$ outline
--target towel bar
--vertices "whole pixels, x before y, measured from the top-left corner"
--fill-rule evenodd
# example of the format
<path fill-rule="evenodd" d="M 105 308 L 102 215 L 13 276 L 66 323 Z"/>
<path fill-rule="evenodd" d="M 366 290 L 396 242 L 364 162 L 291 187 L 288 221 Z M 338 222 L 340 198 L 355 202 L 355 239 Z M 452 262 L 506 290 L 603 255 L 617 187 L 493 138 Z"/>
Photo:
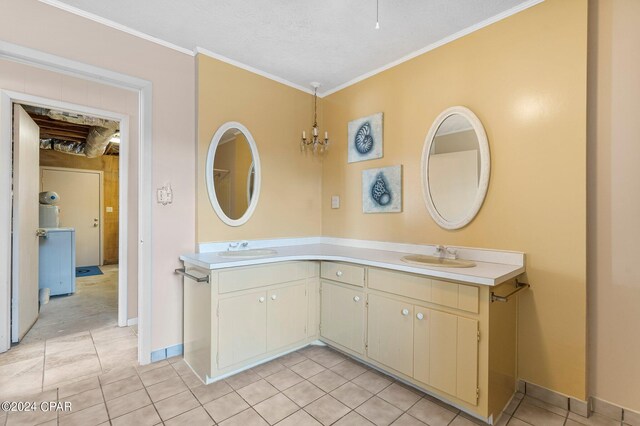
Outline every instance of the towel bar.
<path fill-rule="evenodd" d="M 508 302 L 511 297 L 516 294 L 525 289 L 530 287 L 530 284 L 521 282 L 516 278 L 516 287 L 513 291 L 503 296 L 496 295 L 494 292 L 491 292 L 491 302 Z"/>
<path fill-rule="evenodd" d="M 208 275 L 201 277 L 197 277 L 186 272 L 185 268 L 177 268 L 179 269 L 175 269 L 175 272 L 197 282 L 204 282 L 209 283 L 209 275 Z"/>

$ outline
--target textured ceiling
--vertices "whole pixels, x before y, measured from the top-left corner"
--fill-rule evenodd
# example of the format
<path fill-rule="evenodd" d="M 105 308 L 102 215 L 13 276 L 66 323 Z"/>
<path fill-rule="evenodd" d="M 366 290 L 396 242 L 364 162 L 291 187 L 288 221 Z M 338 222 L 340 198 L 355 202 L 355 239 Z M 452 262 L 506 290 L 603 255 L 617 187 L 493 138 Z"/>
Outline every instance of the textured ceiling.
<path fill-rule="evenodd" d="M 63 3 L 190 50 L 200 47 L 306 88 L 313 80 L 322 83 L 319 93 L 325 93 L 410 54 L 483 22 L 539 2 L 535 0 L 379 0 L 381 29 L 375 30 L 376 0 L 193 0 L 186 1 L 166 0 L 60 0 L 52 1 L 42 0 L 48 3 Z"/>

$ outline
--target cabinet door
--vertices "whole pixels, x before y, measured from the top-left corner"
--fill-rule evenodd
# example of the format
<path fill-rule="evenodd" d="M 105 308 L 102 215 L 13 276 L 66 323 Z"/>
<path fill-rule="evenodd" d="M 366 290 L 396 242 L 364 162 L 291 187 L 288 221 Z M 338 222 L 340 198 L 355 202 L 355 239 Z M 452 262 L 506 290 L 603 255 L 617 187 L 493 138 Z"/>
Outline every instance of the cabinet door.
<path fill-rule="evenodd" d="M 416 316 L 416 332 L 414 337 L 415 347 L 415 371 L 414 378 L 461 399 L 473 404 L 477 404 L 478 348 L 477 334 L 479 321 L 416 306 L 416 314 L 423 313 L 422 321 Z"/>
<path fill-rule="evenodd" d="M 413 305 L 404 302 L 375 295 L 369 295 L 368 304 L 368 346 L 367 355 L 371 358 L 400 372 L 410 376 L 413 374 L 413 347 L 414 343 L 413 322 Z"/>
<path fill-rule="evenodd" d="M 307 306 L 306 283 L 268 291 L 267 296 L 267 352 L 281 348 L 302 340 L 306 339 L 307 313 Z"/>
<path fill-rule="evenodd" d="M 329 282 L 323 281 L 321 284 L 322 293 L 321 298 L 321 335 L 326 338 L 335 342 L 360 354 L 364 353 L 364 312 L 365 301 L 363 292 L 350 289 Z"/>
<path fill-rule="evenodd" d="M 266 352 L 266 329 L 267 313 L 266 292 L 257 292 L 251 294 L 223 299 L 219 300 L 219 320 L 218 365 L 221 369 L 246 360 Z"/>

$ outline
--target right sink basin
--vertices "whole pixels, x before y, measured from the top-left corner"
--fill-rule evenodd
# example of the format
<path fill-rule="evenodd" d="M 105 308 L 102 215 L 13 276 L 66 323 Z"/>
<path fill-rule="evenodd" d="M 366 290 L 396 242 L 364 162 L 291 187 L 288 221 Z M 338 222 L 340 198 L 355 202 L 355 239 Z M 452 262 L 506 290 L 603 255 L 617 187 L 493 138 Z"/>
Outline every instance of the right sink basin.
<path fill-rule="evenodd" d="M 458 268 L 467 268 L 477 266 L 474 262 L 466 260 L 456 259 L 450 259 L 427 255 L 415 254 L 402 256 L 401 260 L 407 263 L 416 264 L 424 266 Z"/>

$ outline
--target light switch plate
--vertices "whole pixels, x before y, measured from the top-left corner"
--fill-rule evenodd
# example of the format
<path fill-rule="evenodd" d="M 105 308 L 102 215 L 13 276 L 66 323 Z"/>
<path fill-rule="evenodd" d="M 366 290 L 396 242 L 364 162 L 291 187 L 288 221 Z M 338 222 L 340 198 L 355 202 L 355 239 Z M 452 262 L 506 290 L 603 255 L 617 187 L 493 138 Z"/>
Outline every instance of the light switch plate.
<path fill-rule="evenodd" d="M 338 195 L 333 195 L 331 198 L 331 207 L 332 209 L 336 209 L 340 208 L 340 196 Z"/>
<path fill-rule="evenodd" d="M 109 206 L 107 207 L 106 208 L 106 212 L 109 213 L 113 213 L 113 207 Z"/>

